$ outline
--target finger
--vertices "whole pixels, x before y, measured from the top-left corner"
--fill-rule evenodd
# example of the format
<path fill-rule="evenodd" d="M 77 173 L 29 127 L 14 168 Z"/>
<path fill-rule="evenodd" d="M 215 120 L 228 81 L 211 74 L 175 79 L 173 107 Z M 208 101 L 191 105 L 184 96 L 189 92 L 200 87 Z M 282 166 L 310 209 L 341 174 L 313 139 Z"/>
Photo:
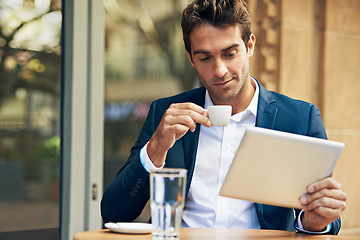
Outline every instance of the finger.
<path fill-rule="evenodd" d="M 169 109 L 167 110 L 168 114 L 175 116 L 189 116 L 192 120 L 195 123 L 199 123 L 205 126 L 211 127 L 211 123 L 210 121 L 207 117 L 207 112 L 201 107 L 195 104 L 191 103 L 182 103 L 180 104 L 175 104 L 171 105 Z"/>
<path fill-rule="evenodd" d="M 316 214 L 317 214 L 324 218 L 329 220 L 329 223 L 334 221 L 335 220 L 339 217 L 340 217 L 341 213 L 344 209 L 344 208 L 334 208 L 321 207 L 317 207 L 317 208 L 310 210 L 303 210 L 306 212 L 311 215 Z"/>
<path fill-rule="evenodd" d="M 319 191 L 323 189 L 341 189 L 341 184 L 333 179 L 334 178 L 329 177 L 314 183 L 310 185 L 309 185 L 307 189 L 309 193 L 313 193 Z"/>
<path fill-rule="evenodd" d="M 197 112 L 202 115 L 205 116 L 207 116 L 207 111 L 205 109 L 198 105 L 194 103 L 190 102 L 187 102 L 183 103 L 175 103 L 170 106 L 171 107 L 179 109 L 184 109 L 191 110 Z"/>
<path fill-rule="evenodd" d="M 304 206 L 318 199 L 325 198 L 323 197 L 330 198 L 342 201 L 346 201 L 347 195 L 342 190 L 334 189 L 323 189 L 319 191 L 311 194 L 306 194 L 300 198 L 300 201 Z"/>
<path fill-rule="evenodd" d="M 196 124 L 192 117 L 191 117 L 187 115 L 181 115 L 177 116 L 170 116 L 166 117 L 165 122 L 167 123 L 169 127 L 173 129 L 172 133 L 180 133 L 188 131 L 190 128 L 190 131 L 194 132 L 196 128 Z"/>
<path fill-rule="evenodd" d="M 344 200 L 328 197 L 322 197 L 314 200 L 303 206 L 303 209 L 307 211 L 309 211 L 322 207 L 333 209 L 338 209 L 341 211 L 343 211 L 345 209 L 346 205 L 346 201 Z"/>

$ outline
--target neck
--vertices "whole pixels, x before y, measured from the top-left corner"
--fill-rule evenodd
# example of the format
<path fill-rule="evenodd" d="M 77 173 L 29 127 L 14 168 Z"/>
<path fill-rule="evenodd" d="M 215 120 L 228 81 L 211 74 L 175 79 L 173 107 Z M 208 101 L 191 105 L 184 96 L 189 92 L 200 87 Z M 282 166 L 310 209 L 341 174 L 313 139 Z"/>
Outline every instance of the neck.
<path fill-rule="evenodd" d="M 244 84 L 241 89 L 236 98 L 235 97 L 230 105 L 232 105 L 232 115 L 239 113 L 245 110 L 249 105 L 255 93 L 256 88 L 256 84 L 253 80 L 249 78 Z"/>

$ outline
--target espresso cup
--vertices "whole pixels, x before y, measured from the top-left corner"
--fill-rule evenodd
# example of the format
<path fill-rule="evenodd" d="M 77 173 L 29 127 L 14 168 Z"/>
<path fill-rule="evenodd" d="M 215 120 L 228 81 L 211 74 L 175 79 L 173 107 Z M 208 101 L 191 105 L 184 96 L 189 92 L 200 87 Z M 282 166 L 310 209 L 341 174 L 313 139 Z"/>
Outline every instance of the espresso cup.
<path fill-rule="evenodd" d="M 227 125 L 229 123 L 232 111 L 232 106 L 230 105 L 215 105 L 213 106 L 209 106 L 208 105 L 207 110 L 209 117 L 209 118 L 212 124 L 212 126 L 217 127 L 223 127 Z"/>

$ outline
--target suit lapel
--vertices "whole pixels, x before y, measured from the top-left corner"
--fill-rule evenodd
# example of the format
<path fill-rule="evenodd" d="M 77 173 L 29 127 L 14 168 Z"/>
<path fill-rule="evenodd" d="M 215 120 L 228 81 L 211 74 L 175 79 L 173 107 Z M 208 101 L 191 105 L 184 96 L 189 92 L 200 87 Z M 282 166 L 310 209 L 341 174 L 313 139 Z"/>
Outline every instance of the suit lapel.
<path fill-rule="evenodd" d="M 273 129 L 274 127 L 276 117 L 278 109 L 272 105 L 275 101 L 275 100 L 269 91 L 267 90 L 259 83 L 259 94 L 258 107 L 256 121 L 256 126 L 269 129 Z"/>
<path fill-rule="evenodd" d="M 182 138 L 184 150 L 184 156 L 185 166 L 187 170 L 188 168 L 188 177 L 186 193 L 187 193 L 190 187 L 192 176 L 194 171 L 195 163 L 196 156 L 200 130 L 200 124 L 196 124 L 196 129 L 194 132 L 190 132 L 190 131 Z M 204 87 L 200 87 L 198 92 L 197 90 L 190 100 L 192 102 L 202 107 L 204 107 L 205 101 L 205 91 L 206 91 Z"/>

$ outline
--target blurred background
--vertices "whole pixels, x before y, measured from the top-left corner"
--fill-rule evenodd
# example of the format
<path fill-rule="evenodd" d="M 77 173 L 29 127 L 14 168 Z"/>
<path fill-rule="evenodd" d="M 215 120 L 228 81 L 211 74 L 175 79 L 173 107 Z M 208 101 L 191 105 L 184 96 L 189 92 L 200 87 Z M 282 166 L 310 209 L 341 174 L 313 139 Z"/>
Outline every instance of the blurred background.
<path fill-rule="evenodd" d="M 62 39 L 67 36 L 62 35 L 64 3 L 60 0 L 0 0 L 0 236 L 15 236 L 22 232 L 37 231 L 37 236 L 50 236 L 59 238 L 61 211 L 61 134 L 63 83 Z M 360 224 L 357 220 L 360 214 L 359 195 L 356 184 L 360 179 L 360 116 L 359 112 L 360 96 L 360 83 L 357 79 L 360 74 L 360 0 L 247 0 L 252 22 L 252 29 L 257 38 L 255 53 L 251 60 L 251 75 L 260 81 L 266 88 L 319 105 L 329 139 L 344 142 L 346 147 L 334 171 L 334 177 L 343 184 L 344 191 L 348 193 L 347 208 L 342 216 L 343 224 L 341 235 L 360 236 Z M 158 98 L 172 95 L 199 86 L 197 75 L 185 55 L 180 25 L 181 13 L 189 0 L 100 0 L 104 17 L 105 46 L 97 46 L 104 49 L 104 61 L 96 63 L 104 66 L 103 158 L 98 160 L 103 163 L 103 185 L 100 189 L 106 188 L 126 160 L 144 122 L 151 102 Z"/>

